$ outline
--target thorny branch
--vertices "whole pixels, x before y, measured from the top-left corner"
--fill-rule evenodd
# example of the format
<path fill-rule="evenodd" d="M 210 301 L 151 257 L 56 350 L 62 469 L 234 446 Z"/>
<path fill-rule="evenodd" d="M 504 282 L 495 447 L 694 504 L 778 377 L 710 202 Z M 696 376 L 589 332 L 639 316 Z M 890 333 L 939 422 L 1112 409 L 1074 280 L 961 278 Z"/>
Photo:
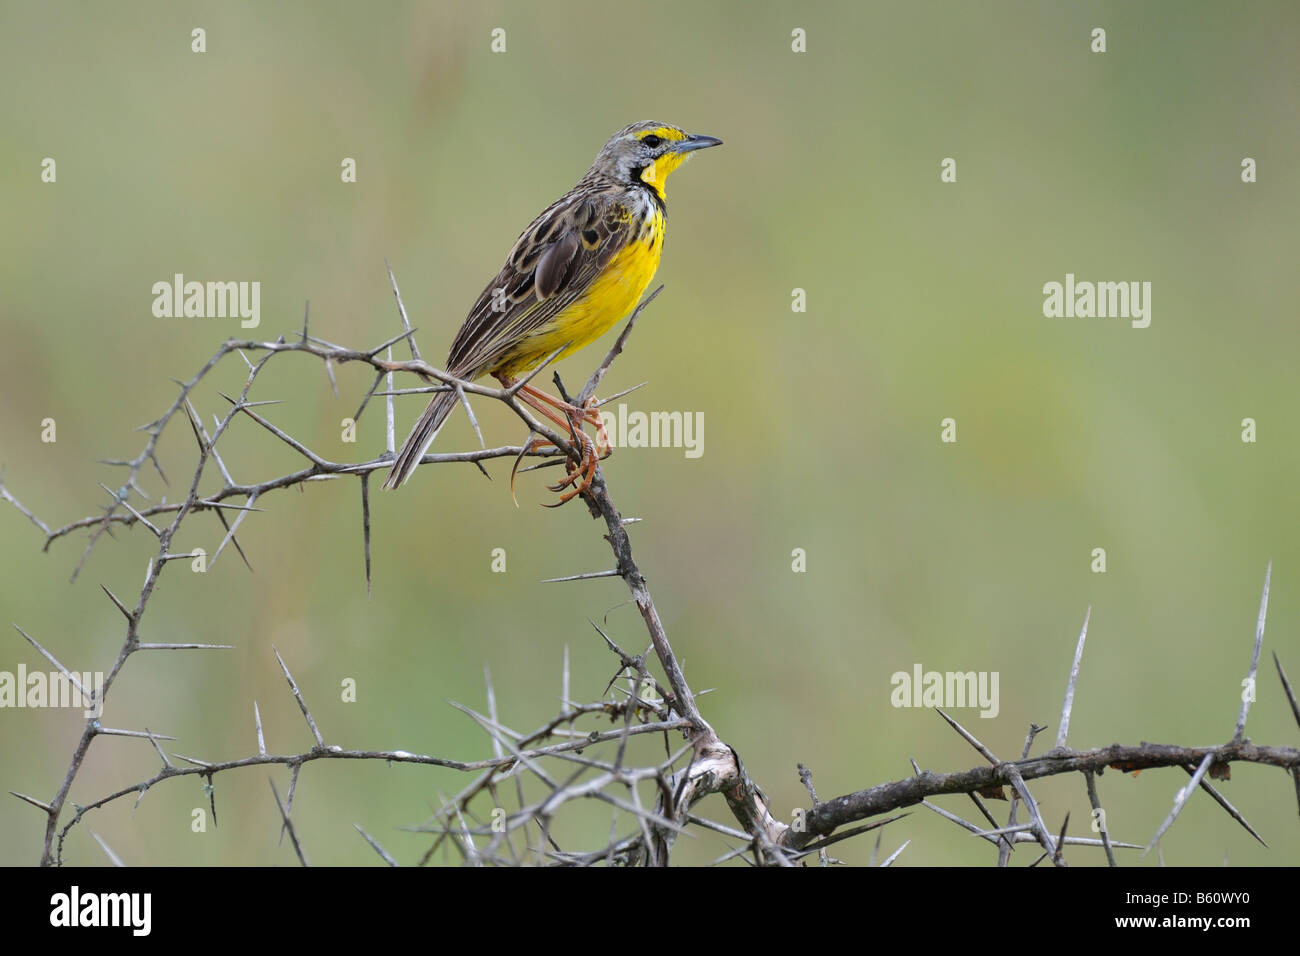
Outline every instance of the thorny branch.
<path fill-rule="evenodd" d="M 1003 866 L 1016 843 L 1039 843 L 1043 859 L 1065 866 L 1065 846 L 1101 847 L 1115 866 L 1114 849 L 1142 848 L 1130 842 L 1067 836 L 1064 823 L 1055 835 L 1042 818 L 1026 781 L 1068 773 L 1083 774 L 1093 808 L 1099 807 L 1095 780 L 1107 767 L 1126 771 L 1177 766 L 1193 776 L 1148 848 L 1168 830 L 1196 787 L 1205 791 L 1260 843 L 1264 840 L 1205 778 L 1224 779 L 1232 761 L 1278 766 L 1293 777 L 1300 796 L 1300 750 L 1258 746 L 1243 737 L 1248 706 L 1244 704 L 1232 740 L 1215 747 L 1185 747 L 1146 743 L 1077 752 L 1065 745 L 1088 625 L 1080 632 L 1054 748 L 1038 757 L 1028 755 L 1040 726 L 1032 727 L 1020 760 L 1004 762 L 946 714 L 942 715 L 990 764 L 954 774 L 916 771 L 911 777 L 818 802 L 808 769 L 798 767 L 814 804 L 790 825 L 778 820 L 737 754 L 708 724 L 680 667 L 633 551 L 623 519 L 600 466 L 582 499 L 604 523 L 616 566 L 608 571 L 555 578 L 556 582 L 623 577 L 651 640 L 645 654 L 631 655 L 595 626 L 620 666 L 600 701 L 573 703 L 565 650 L 560 713 L 528 734 L 500 723 L 490 679 L 487 716 L 458 706 L 491 737 L 493 757 L 468 762 L 395 750 L 354 750 L 328 745 L 284 659 L 275 656 L 316 743 L 309 751 L 291 754 L 268 753 L 258 705 L 253 705 L 258 753 L 238 759 L 213 762 L 163 751 L 163 734 L 105 727 L 99 718 L 88 718 L 62 780 L 50 801 L 11 791 L 47 817 L 41 864 L 62 864 L 64 840 L 86 814 L 135 793 L 137 805 L 151 787 L 173 777 L 197 777 L 206 783 L 215 821 L 215 775 L 262 764 L 289 769 L 286 798 L 271 784 L 275 803 L 298 860 L 306 866 L 307 854 L 291 816 L 300 769 L 316 760 L 370 760 L 440 767 L 478 775 L 417 830 L 435 835 L 420 863 L 451 847 L 468 865 L 538 863 L 562 865 L 667 865 L 677 836 L 692 827 L 720 834 L 737 844 L 716 863 L 751 854 L 760 865 L 797 865 L 814 853 L 826 864 L 828 846 L 905 817 L 894 815 L 846 830 L 848 825 L 920 802 L 996 846 Z M 125 622 L 123 642 L 94 704 L 100 708 L 128 658 L 140 651 L 218 649 L 231 645 L 143 642 L 139 630 L 160 577 L 176 558 L 170 544 L 188 516 L 211 511 L 225 533 L 208 566 L 231 544 L 243 556 L 236 533 L 271 493 L 315 481 L 357 477 L 361 487 L 366 584 L 370 577 L 369 475 L 393 461 L 394 396 L 455 388 L 483 444 L 469 396 L 498 400 L 555 447 L 535 452 L 530 444 L 426 454 L 421 464 L 481 463 L 496 458 L 579 456 L 577 447 L 536 420 L 516 396 L 523 382 L 499 389 L 456 379 L 421 359 L 397 284 L 389 269 L 403 332 L 369 350 L 348 349 L 309 335 L 306 314 L 300 335 L 268 341 L 230 339 L 187 381 L 161 417 L 141 427 L 148 439 L 135 458 L 106 462 L 127 470 L 102 512 L 53 528 L 11 494 L 0 475 L 0 495 L 44 534 L 44 549 L 77 531 L 88 534 L 74 579 L 103 535 L 115 526 L 145 528 L 159 543 L 133 608 L 102 588 Z M 375 377 L 353 418 L 358 421 L 375 395 L 387 396 L 386 452 L 364 462 L 331 462 L 278 427 L 248 396 L 272 359 L 298 353 L 321 360 L 334 388 L 333 366 L 349 362 L 369 366 Z M 64 820 L 70 792 L 93 742 L 107 735 L 147 738 L 162 759 L 162 769 L 147 779 L 74 808 Z M 266 430 L 307 460 L 297 471 L 251 483 L 239 483 L 230 474 L 216 447 L 240 415 Z M 164 429 L 182 412 L 198 445 L 197 464 L 181 501 L 152 500 L 140 483 L 146 464 L 167 480 L 155 452 Z M 592 798 L 613 808 L 609 842 L 596 850 L 573 852 L 558 847 L 550 823 L 565 803 Z M 248 366 L 244 385 L 209 433 L 192 402 L 199 383 L 233 353 Z M 926 798 L 967 793 L 990 823 L 992 818 L 979 795 L 999 797 L 1003 786 L 1013 787 L 1009 825 L 985 829 L 940 808 Z M 628 753 L 633 740 L 683 733 L 687 746 L 651 764 L 631 766 Z M 592 395 L 625 345 L 641 311 L 659 294 L 660 286 L 640 304 L 575 401 L 580 405 Z M 692 809 L 710 793 L 721 793 L 739 829 L 697 815 Z M 1267 608 L 1267 574 L 1249 677 L 1255 680 Z M 414 373 L 431 386 L 394 390 L 394 373 Z M 72 673 L 21 627 L 18 632 L 71 681 Z M 198 490 L 211 464 L 222 479 L 221 488 L 204 496 Z M 385 863 L 396 865 L 395 858 L 359 825 L 355 828 Z M 1300 724 L 1300 707 L 1275 654 L 1283 689 Z M 667 682 L 661 685 L 646 665 L 651 648 Z M 616 746 L 612 761 L 587 753 L 603 743 Z M 411 360 L 393 361 L 391 348 L 405 340 Z M 594 719 L 619 723 L 616 729 L 578 728 Z M 1019 802 L 1029 809 L 1030 823 L 1014 821 Z M 122 862 L 98 835 L 93 836 L 115 864 Z M 656 795 L 648 807 L 639 788 L 644 784 Z M 514 811 L 500 817 L 512 788 Z M 880 865 L 897 860 L 906 842 Z"/>

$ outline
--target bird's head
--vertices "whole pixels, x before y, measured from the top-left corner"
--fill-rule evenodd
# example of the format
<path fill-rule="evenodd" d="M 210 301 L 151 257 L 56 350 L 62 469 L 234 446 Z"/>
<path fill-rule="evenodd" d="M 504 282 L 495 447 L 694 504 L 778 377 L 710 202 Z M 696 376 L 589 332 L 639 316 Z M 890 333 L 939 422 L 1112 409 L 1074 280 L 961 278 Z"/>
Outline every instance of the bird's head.
<path fill-rule="evenodd" d="M 665 197 L 664 185 L 668 176 L 696 150 L 722 144 L 720 140 L 710 136 L 689 134 L 677 127 L 650 121 L 630 125 L 617 133 L 602 148 L 593 165 L 593 171 L 623 184 L 644 184 L 653 189 L 662 201 Z"/>

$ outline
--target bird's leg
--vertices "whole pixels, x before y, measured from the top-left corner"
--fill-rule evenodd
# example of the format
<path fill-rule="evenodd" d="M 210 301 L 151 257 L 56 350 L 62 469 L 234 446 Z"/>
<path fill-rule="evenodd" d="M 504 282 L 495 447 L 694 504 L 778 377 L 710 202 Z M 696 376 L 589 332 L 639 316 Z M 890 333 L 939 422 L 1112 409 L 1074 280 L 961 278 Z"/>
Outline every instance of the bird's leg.
<path fill-rule="evenodd" d="M 598 402 L 593 396 L 582 407 L 563 401 L 525 383 L 516 393 L 523 402 L 551 421 L 567 430 L 576 445 L 580 447 L 580 460 L 575 464 L 571 458 L 566 459 L 566 477 L 549 489 L 559 493 L 571 483 L 574 488 L 562 494 L 559 501 L 547 507 L 556 507 L 583 493 L 591 486 L 598 461 L 610 453 L 610 443 Z M 512 473 L 511 483 L 512 493 L 515 474 L 524 454 L 553 443 L 536 436 L 531 436 Z M 584 432 L 582 424 L 596 425 L 597 441 L 593 442 Z M 505 388 L 509 388 L 515 383 L 509 377 L 496 376 Z"/>
<path fill-rule="evenodd" d="M 540 389 L 526 384 L 520 387 L 518 394 L 527 396 L 586 423 L 596 426 L 603 431 L 603 417 L 599 409 L 600 401 L 593 396 L 580 407 L 561 400 Z M 551 414 L 526 398 L 524 400 L 557 423 L 563 424 Z"/>
<path fill-rule="evenodd" d="M 530 397 L 577 418 L 587 424 L 595 426 L 596 430 L 595 454 L 602 460 L 612 454 L 612 448 L 600 406 L 600 401 L 594 396 L 588 398 L 584 405 L 580 407 L 558 399 L 539 389 L 524 384 L 519 390 L 521 394 L 527 392 Z M 528 403 L 559 424 L 566 424 L 532 402 Z"/>
<path fill-rule="evenodd" d="M 588 409 L 594 413 L 596 429 L 596 452 L 601 461 L 612 454 L 612 447 L 605 424 L 599 401 L 593 396 L 587 403 Z"/>

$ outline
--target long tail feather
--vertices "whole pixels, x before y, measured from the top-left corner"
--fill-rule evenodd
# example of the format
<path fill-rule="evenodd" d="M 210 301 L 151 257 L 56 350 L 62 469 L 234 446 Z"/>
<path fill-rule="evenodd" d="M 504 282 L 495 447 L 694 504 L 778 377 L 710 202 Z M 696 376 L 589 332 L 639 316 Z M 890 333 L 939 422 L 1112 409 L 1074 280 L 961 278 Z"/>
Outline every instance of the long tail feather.
<path fill-rule="evenodd" d="M 385 489 L 395 489 L 407 481 L 436 437 L 446 419 L 459 401 L 456 391 L 447 391 L 436 395 L 409 434 L 384 483 Z"/>

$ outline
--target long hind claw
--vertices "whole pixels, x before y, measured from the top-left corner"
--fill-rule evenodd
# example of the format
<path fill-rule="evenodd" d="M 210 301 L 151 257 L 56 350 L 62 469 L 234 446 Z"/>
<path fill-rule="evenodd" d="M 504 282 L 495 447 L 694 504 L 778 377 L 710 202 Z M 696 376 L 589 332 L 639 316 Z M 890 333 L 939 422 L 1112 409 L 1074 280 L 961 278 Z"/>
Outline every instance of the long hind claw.
<path fill-rule="evenodd" d="M 514 503 L 518 507 L 517 497 L 515 491 L 515 480 L 521 463 L 528 454 L 541 448 L 553 444 L 549 440 L 543 439 L 535 434 L 531 434 L 522 448 L 513 465 L 510 478 L 510 489 Z"/>

